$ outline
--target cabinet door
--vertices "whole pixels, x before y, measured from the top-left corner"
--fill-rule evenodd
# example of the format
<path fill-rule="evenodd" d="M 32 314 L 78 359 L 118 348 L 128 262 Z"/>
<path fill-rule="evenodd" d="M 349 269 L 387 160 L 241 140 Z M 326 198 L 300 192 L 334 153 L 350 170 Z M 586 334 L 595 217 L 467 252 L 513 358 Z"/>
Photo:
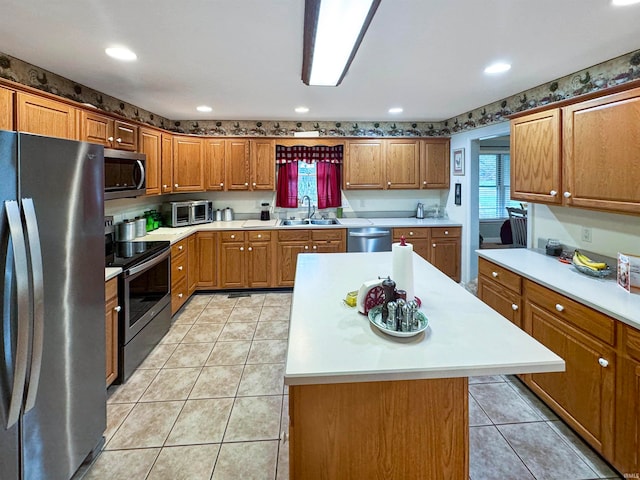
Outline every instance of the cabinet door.
<path fill-rule="evenodd" d="M 64 103 L 25 93 L 17 92 L 17 130 L 19 131 L 54 137 L 64 138 L 73 140 L 77 139 L 75 109 Z"/>
<path fill-rule="evenodd" d="M 421 142 L 420 187 L 427 189 L 448 189 L 450 185 L 450 144 L 449 139 L 428 139 Z"/>
<path fill-rule="evenodd" d="M 565 203 L 573 206 L 636 213 L 640 212 L 640 189 L 637 184 L 640 173 L 639 153 L 640 149 L 640 88 L 569 106 L 563 109 L 564 178 L 565 186 Z"/>
<path fill-rule="evenodd" d="M 481 274 L 478 278 L 478 297 L 487 305 L 522 329 L 521 312 L 521 300 L 520 296 L 496 283 Z"/>
<path fill-rule="evenodd" d="M 102 145 L 108 148 L 112 147 L 113 135 L 113 119 L 97 113 L 85 111 L 84 110 L 80 112 L 80 140 Z"/>
<path fill-rule="evenodd" d="M 344 189 L 384 189 L 385 183 L 383 157 L 384 159 L 384 143 L 380 140 L 356 140 L 347 142 L 347 153 L 344 165 Z"/>
<path fill-rule="evenodd" d="M 204 190 L 203 159 L 202 158 L 202 139 L 185 137 L 174 137 L 173 142 L 173 178 L 174 182 L 173 187 L 173 192 L 192 191 L 199 191 Z"/>
<path fill-rule="evenodd" d="M 226 190 L 249 190 L 250 180 L 249 140 L 245 139 L 232 139 L 227 141 L 225 165 L 225 178 Z"/>
<path fill-rule="evenodd" d="M 199 259 L 198 278 L 197 287 L 213 288 L 217 286 L 217 248 L 218 238 L 216 232 L 197 232 L 197 247 Z"/>
<path fill-rule="evenodd" d="M 395 139 L 391 140 L 385 140 L 385 157 L 386 189 L 415 189 L 419 188 L 419 159 L 420 152 L 418 140 L 402 139 Z"/>
<path fill-rule="evenodd" d="M 430 263 L 457 282 L 460 281 L 460 239 L 432 239 L 430 259 Z"/>
<path fill-rule="evenodd" d="M 117 279 L 111 279 L 105 285 L 105 322 L 106 344 L 106 383 L 107 387 L 112 384 L 117 377 L 118 373 L 118 317 L 120 308 L 118 304 L 117 287 Z"/>
<path fill-rule="evenodd" d="M 118 120 L 114 120 L 114 147 L 121 150 L 134 151 L 138 151 L 138 126 L 130 123 Z"/>
<path fill-rule="evenodd" d="M 193 234 L 188 237 L 187 260 L 188 265 L 187 272 L 187 285 L 188 295 L 191 295 L 195 290 L 198 283 L 199 275 L 199 258 L 197 244 L 197 234 Z"/>
<path fill-rule="evenodd" d="M 207 190 L 216 191 L 220 191 L 224 190 L 225 172 L 225 149 L 227 144 L 224 139 L 207 139 L 204 143 L 205 180 L 205 186 Z"/>
<path fill-rule="evenodd" d="M 420 227 L 416 228 L 393 228 L 393 243 L 397 243 L 400 242 L 402 237 L 405 237 L 406 242 L 412 244 L 414 252 L 415 252 L 427 261 L 431 261 L 431 250 L 432 250 L 430 238 L 430 231 L 428 227 Z"/>
<path fill-rule="evenodd" d="M 566 372 L 535 374 L 526 377 L 527 384 L 560 415 L 591 445 L 606 456 L 611 457 L 613 442 L 613 410 L 616 361 L 615 353 L 612 348 L 584 334 L 527 298 L 525 306 L 525 330 L 534 338 L 565 360 Z"/>
<path fill-rule="evenodd" d="M 15 91 L 0 87 L 0 130 L 5 130 L 10 131 L 14 129 L 14 124 L 13 120 L 14 116 L 14 99 Z"/>
<path fill-rule="evenodd" d="M 250 152 L 251 190 L 275 190 L 275 140 L 258 139 L 260 140 L 250 140 Z"/>
<path fill-rule="evenodd" d="M 524 116 L 511 121 L 510 157 L 511 165 L 511 199 L 529 202 L 558 204 L 562 202 L 561 167 L 561 135 L 560 112 L 559 108 Z"/>
<path fill-rule="evenodd" d="M 615 457 L 614 466 L 621 472 L 640 472 L 640 361 L 622 357 L 618 364 L 618 375 L 616 383 L 616 414 Z"/>
<path fill-rule="evenodd" d="M 272 286 L 272 277 L 271 273 L 272 265 L 272 247 L 271 242 L 250 242 L 247 247 L 248 261 L 248 286 L 255 288 Z"/>
<path fill-rule="evenodd" d="M 222 242 L 220 248 L 220 288 L 244 288 L 246 285 L 245 267 L 246 251 L 244 242 Z"/>
<path fill-rule="evenodd" d="M 309 241 L 300 241 L 302 242 L 280 243 L 278 246 L 276 277 L 276 282 L 277 286 L 293 286 L 295 278 L 297 259 L 298 254 L 302 253 L 309 252 Z"/>
<path fill-rule="evenodd" d="M 163 133 L 161 136 L 162 140 L 161 169 L 161 193 L 170 193 L 173 189 L 173 139 L 172 135 Z"/>
<path fill-rule="evenodd" d="M 161 134 L 154 130 L 146 128 L 140 128 L 140 152 L 146 154 L 146 195 L 157 195 L 161 193 L 161 177 L 161 151 L 162 147 L 161 140 Z"/>

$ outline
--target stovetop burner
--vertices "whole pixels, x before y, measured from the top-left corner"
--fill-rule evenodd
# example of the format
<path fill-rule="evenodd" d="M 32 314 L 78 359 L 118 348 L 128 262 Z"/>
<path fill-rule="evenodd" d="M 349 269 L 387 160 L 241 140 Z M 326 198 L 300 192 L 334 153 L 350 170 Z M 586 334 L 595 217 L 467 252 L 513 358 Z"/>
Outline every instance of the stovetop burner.
<path fill-rule="evenodd" d="M 107 248 L 106 259 L 106 267 L 120 267 L 124 269 L 130 268 L 143 262 L 147 259 L 156 255 L 170 248 L 170 241 L 140 241 L 138 242 L 129 241 L 125 242 L 114 242 L 110 253 Z"/>

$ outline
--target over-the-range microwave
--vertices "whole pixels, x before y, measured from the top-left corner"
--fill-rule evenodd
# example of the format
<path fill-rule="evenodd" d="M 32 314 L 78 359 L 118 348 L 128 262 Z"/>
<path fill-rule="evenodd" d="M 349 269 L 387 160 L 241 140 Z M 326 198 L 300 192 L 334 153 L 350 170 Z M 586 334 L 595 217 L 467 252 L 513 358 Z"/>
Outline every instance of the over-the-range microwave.
<path fill-rule="evenodd" d="M 105 200 L 120 198 L 141 196 L 146 194 L 146 177 L 145 173 L 146 161 L 146 154 L 105 148 L 104 151 L 104 166 L 105 188 L 104 196 Z"/>

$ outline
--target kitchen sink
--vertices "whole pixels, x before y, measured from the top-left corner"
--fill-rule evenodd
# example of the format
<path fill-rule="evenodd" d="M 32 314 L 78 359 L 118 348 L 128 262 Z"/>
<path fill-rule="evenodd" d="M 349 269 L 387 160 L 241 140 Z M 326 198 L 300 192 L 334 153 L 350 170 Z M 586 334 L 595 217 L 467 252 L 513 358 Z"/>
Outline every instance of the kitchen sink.
<path fill-rule="evenodd" d="M 334 225 L 338 222 L 334 219 L 311 219 L 310 223 L 314 225 Z"/>
<path fill-rule="evenodd" d="M 326 225 L 334 225 L 338 223 L 335 219 L 312 219 L 311 220 L 303 219 L 286 219 L 281 221 L 280 226 L 292 226 L 313 225 L 317 225 L 321 226 Z"/>
<path fill-rule="evenodd" d="M 297 226 L 304 225 L 308 224 L 308 222 L 304 220 L 298 219 L 284 219 L 286 220 L 282 220 L 281 225 L 286 226 Z"/>

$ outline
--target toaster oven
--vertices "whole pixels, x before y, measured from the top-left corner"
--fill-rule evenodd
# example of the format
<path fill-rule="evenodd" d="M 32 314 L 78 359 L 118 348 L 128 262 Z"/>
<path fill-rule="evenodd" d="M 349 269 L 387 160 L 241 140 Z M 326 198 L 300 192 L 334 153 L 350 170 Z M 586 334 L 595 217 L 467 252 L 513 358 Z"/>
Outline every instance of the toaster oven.
<path fill-rule="evenodd" d="M 164 219 L 167 226 L 174 227 L 179 227 L 205 223 L 213 222 L 213 210 L 211 201 L 201 200 L 195 201 L 170 202 L 164 206 Z"/>

